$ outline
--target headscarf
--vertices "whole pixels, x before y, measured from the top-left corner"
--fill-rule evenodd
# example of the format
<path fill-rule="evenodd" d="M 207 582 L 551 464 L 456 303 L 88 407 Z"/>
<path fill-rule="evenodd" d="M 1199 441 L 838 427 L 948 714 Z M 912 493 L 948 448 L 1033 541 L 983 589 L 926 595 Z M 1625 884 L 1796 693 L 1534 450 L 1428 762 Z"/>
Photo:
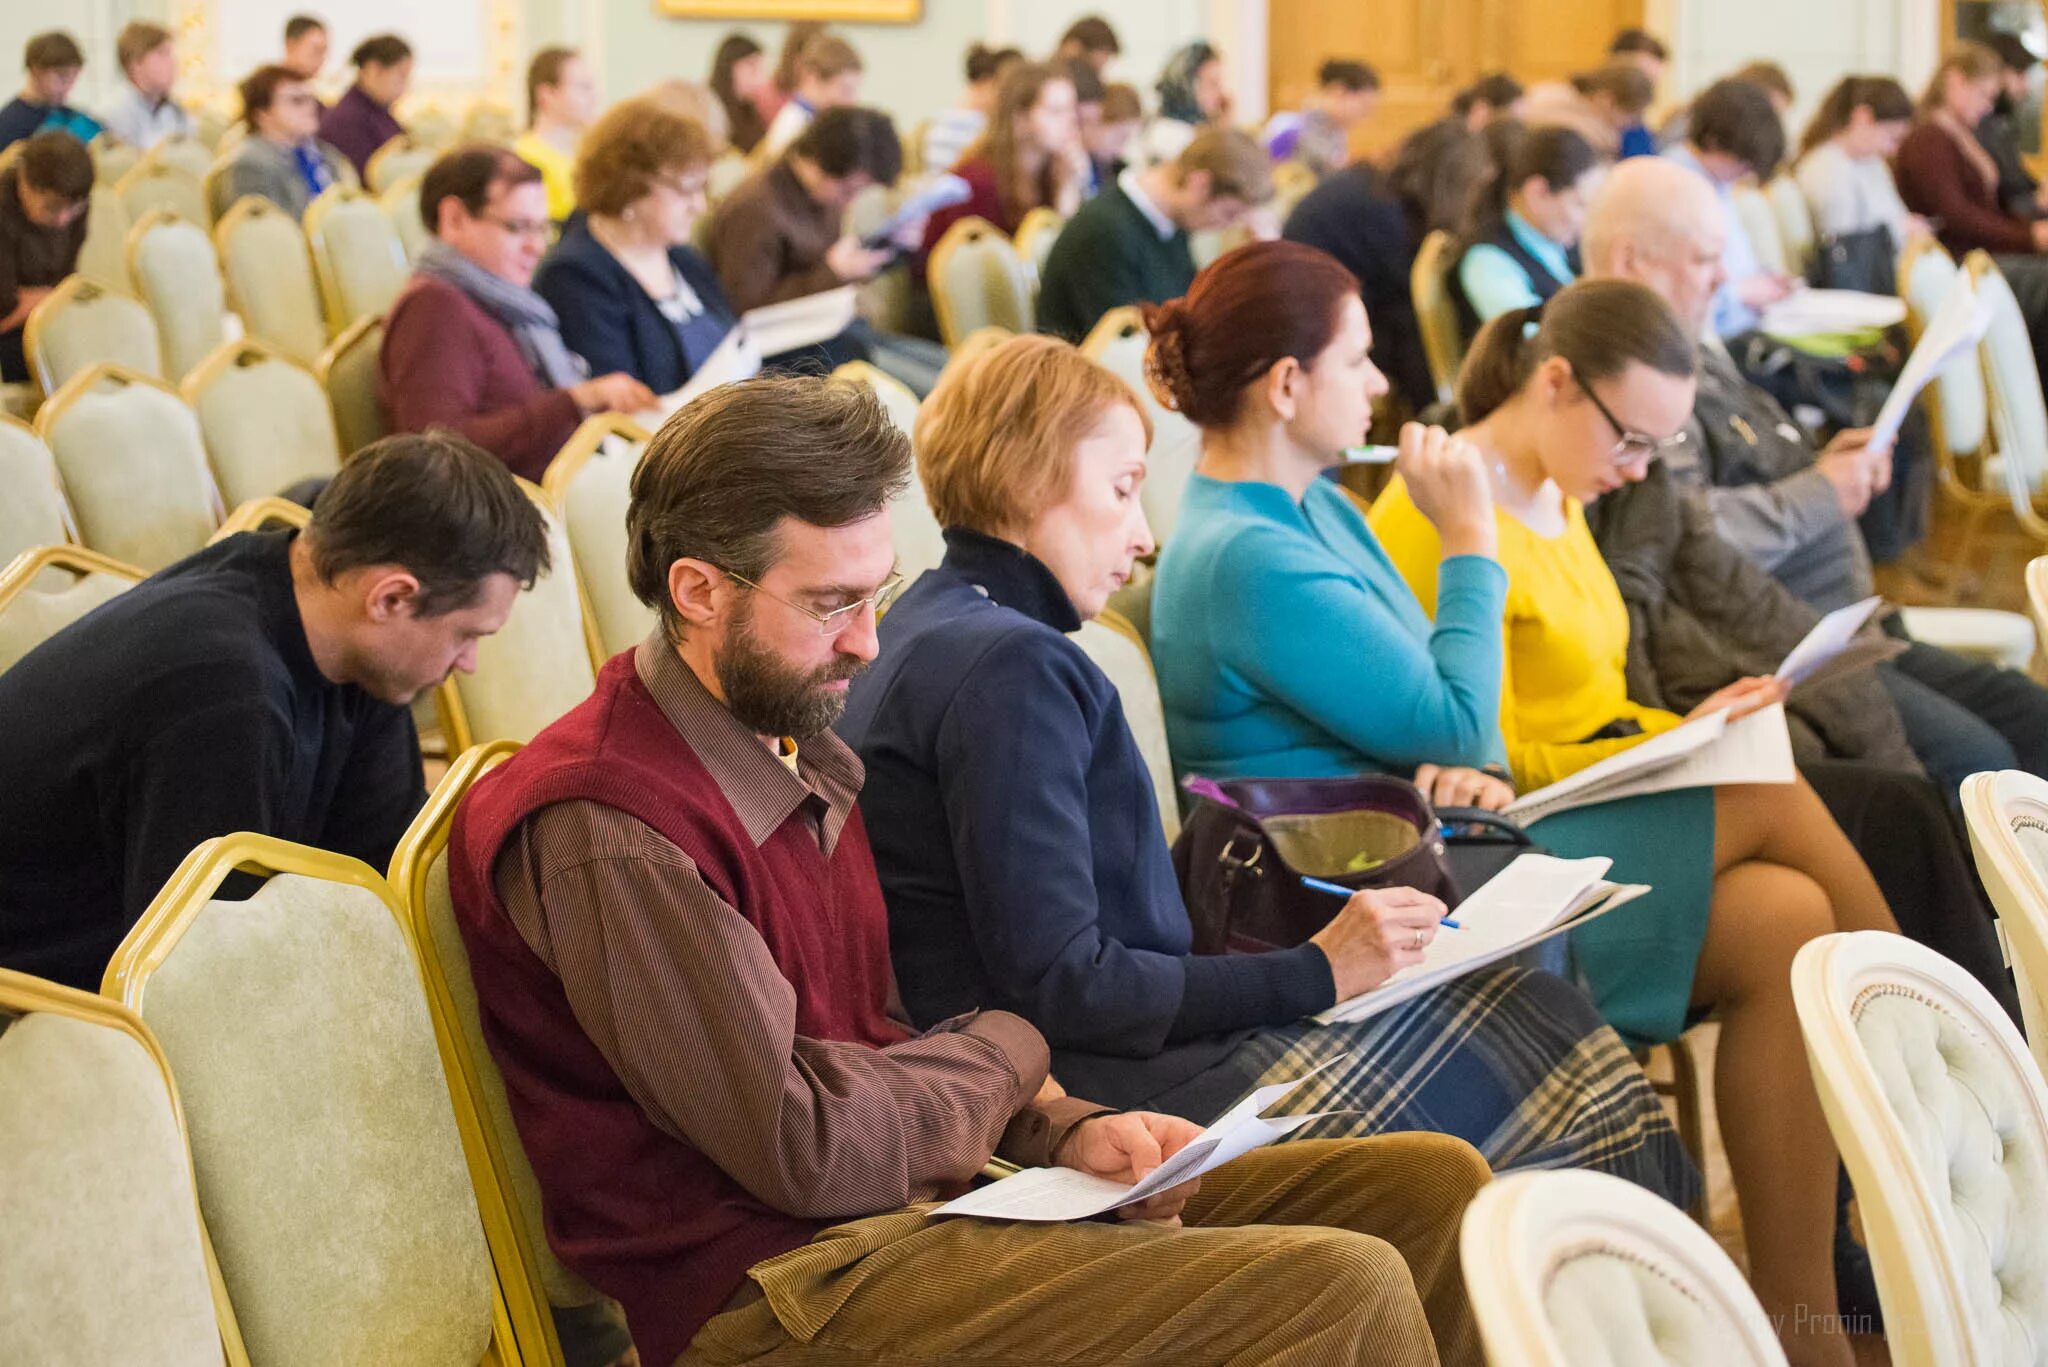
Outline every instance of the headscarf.
<path fill-rule="evenodd" d="M 1217 50 L 1206 41 L 1195 41 L 1176 51 L 1169 59 L 1155 88 L 1160 100 L 1159 113 L 1161 117 L 1200 126 L 1206 120 L 1195 94 L 1196 75 L 1203 66 L 1219 57 Z"/>

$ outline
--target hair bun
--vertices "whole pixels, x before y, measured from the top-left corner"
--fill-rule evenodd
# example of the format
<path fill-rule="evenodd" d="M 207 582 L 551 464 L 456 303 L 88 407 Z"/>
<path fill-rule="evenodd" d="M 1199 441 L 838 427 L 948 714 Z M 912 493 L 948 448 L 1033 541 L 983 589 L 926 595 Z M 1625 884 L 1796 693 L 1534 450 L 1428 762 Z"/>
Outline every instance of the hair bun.
<path fill-rule="evenodd" d="M 1144 374 L 1149 389 L 1157 401 L 1171 410 L 1184 413 L 1195 401 L 1193 382 L 1187 358 L 1187 312 L 1183 301 L 1176 299 L 1145 309 L 1144 320 L 1150 339 L 1145 357 Z"/>

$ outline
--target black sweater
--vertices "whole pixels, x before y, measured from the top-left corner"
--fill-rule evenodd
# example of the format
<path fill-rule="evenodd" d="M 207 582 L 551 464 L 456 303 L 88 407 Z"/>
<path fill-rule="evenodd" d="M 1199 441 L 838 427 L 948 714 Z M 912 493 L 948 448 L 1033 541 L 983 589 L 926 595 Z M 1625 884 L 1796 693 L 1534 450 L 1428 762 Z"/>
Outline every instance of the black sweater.
<path fill-rule="evenodd" d="M 286 534 L 240 534 L 171 566 L 57 634 L 0 677 L 0 965 L 96 991 L 111 953 L 186 854 L 208 838 L 241 831 L 258 832 L 363 859 L 381 871 L 425 794 L 410 711 L 326 679 L 316 668 L 293 597 Z"/>

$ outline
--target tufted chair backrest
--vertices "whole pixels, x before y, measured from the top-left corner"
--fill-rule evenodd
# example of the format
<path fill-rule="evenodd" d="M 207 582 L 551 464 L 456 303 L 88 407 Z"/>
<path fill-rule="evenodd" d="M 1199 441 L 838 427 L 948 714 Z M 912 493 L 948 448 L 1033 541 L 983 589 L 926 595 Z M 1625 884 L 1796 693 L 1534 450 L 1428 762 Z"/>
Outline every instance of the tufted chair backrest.
<path fill-rule="evenodd" d="M 1735 1264 L 1686 1213 L 1623 1179 L 1590 1171 L 1512 1173 L 1495 1179 L 1468 1207 L 1461 1229 L 1461 1261 L 1490 1367 L 1782 1367 L 1786 1360 L 1770 1324 Z"/>
<path fill-rule="evenodd" d="M 1890 1335 L 1891 1358 L 1901 1367 L 1942 1364 L 2034 1364 L 2048 1361 L 2048 1089 L 2017 1031 L 1982 987 L 1946 958 L 1897 935 L 1861 932 L 1825 936 L 1804 946 L 1792 967 L 1795 998 L 1817 1089 L 1857 1193 Z"/>

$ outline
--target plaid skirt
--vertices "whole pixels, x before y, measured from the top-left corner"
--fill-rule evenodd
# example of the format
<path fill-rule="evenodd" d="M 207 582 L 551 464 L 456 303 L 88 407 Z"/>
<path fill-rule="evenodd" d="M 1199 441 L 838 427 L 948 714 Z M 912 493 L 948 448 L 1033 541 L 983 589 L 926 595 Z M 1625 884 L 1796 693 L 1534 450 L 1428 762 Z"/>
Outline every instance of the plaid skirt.
<path fill-rule="evenodd" d="M 1496 1171 L 1536 1168 L 1589 1168 L 1621 1176 L 1684 1208 L 1699 1194 L 1701 1179 L 1643 1071 L 1582 991 L 1560 977 L 1518 968 L 1499 968 L 1467 974 L 1391 1011 L 1363 1021 L 1325 1025 L 1308 1022 L 1256 1032 L 1230 1061 L 1260 1085 L 1302 1075 L 1333 1058 L 1347 1058 L 1283 1098 L 1268 1114 L 1341 1111 L 1302 1127 L 1290 1139 L 1319 1139 L 1426 1130 L 1457 1136 L 1476 1146 Z"/>

